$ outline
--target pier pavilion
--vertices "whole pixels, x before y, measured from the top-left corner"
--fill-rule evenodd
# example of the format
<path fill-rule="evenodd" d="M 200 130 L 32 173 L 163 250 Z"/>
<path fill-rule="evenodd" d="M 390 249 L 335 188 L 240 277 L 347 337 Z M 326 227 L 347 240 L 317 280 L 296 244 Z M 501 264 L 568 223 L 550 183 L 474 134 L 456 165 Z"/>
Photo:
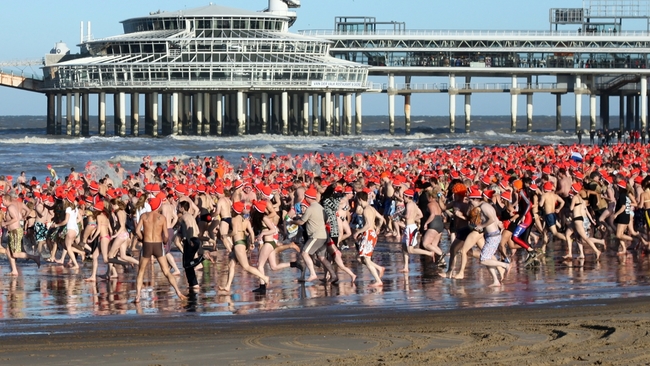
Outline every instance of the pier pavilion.
<path fill-rule="evenodd" d="M 575 130 L 605 128 L 610 129 L 609 104 L 619 102 L 620 116 L 617 127 L 648 132 L 648 56 L 650 52 L 650 0 L 583 0 L 582 8 L 549 9 L 549 31 L 454 31 L 410 30 L 402 22 L 381 22 L 372 17 L 336 17 L 334 29 L 288 32 L 297 15 L 292 9 L 300 6 L 299 0 L 269 0 L 269 7 L 261 13 L 212 5 L 177 12 L 159 12 L 124 21 L 124 34 L 101 39 L 92 39 L 89 24 L 87 36 L 82 22 L 81 54 L 71 54 L 59 43 L 45 59 L 43 81 L 0 73 L 0 84 L 43 93 L 47 96 L 47 130 L 49 134 L 89 135 L 89 98 L 98 98 L 98 135 L 106 135 L 106 94 L 113 94 L 116 136 L 138 135 L 140 123 L 140 101 L 144 100 L 145 134 L 153 136 L 161 134 L 236 135 L 259 133 L 299 134 L 358 134 L 362 132 L 362 93 L 386 93 L 390 133 L 395 131 L 395 101 L 397 96 L 404 97 L 405 131 L 410 134 L 411 95 L 418 93 L 446 93 L 449 97 L 449 128 L 451 132 L 461 131 L 456 124 L 456 103 L 459 96 L 464 97 L 465 131 L 471 131 L 472 95 L 484 93 L 506 93 L 510 95 L 511 130 L 517 130 L 517 109 L 520 97 L 525 94 L 527 131 L 533 130 L 533 103 L 535 94 L 548 93 L 556 96 L 557 129 L 562 115 L 561 97 L 567 93 L 575 96 Z M 630 31 L 625 27 L 630 20 L 645 21 L 646 30 Z M 444 82 L 412 83 L 414 77 L 444 77 Z M 582 102 L 589 104 L 589 124 L 582 125 Z M 369 83 L 368 75 L 385 77 L 385 83 Z M 475 82 L 479 79 L 494 78 L 495 82 Z M 130 116 L 126 112 L 127 99 L 131 100 Z M 552 81 L 538 83 L 539 77 Z"/>

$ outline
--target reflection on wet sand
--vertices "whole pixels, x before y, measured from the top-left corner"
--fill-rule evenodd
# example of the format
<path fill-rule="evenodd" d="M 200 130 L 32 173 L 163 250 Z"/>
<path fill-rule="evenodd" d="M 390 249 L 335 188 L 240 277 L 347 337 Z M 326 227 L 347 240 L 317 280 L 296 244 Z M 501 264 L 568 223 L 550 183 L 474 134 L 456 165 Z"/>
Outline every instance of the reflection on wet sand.
<path fill-rule="evenodd" d="M 265 296 L 250 292 L 259 285 L 256 277 L 238 269 L 231 295 L 220 295 L 216 289 L 225 282 L 227 257 L 223 251 L 219 251 L 217 264 L 205 262 L 197 274 L 201 290 L 184 303 L 180 302 L 157 267 L 147 271 L 141 304 L 134 304 L 136 270 L 132 268 L 120 268 L 118 278 L 90 283 L 82 281 L 91 269 L 88 261 L 80 270 L 71 270 L 58 265 L 46 264 L 39 269 L 28 265 L 19 265 L 20 277 L 0 277 L 0 319 L 58 319 L 133 314 L 169 314 L 189 312 L 209 316 L 242 314 L 307 307 L 325 307 L 340 306 L 432 309 L 472 308 L 546 303 L 570 300 L 632 297 L 644 294 L 650 264 L 646 255 L 621 257 L 603 256 L 599 262 L 588 256 L 586 260 L 562 261 L 561 255 L 550 250 L 538 269 L 527 269 L 520 265 L 513 269 L 501 288 L 486 288 L 491 279 L 489 273 L 474 260 L 469 260 L 465 280 L 451 280 L 440 277 L 441 269 L 435 268 L 430 258 L 423 257 L 411 262 L 410 274 L 398 273 L 403 266 L 400 243 L 384 242 L 377 246 L 376 263 L 387 268 L 383 289 L 368 288 L 373 279 L 366 267 L 357 262 L 354 251 L 344 251 L 344 261 L 358 276 L 356 284 L 343 280 L 337 285 L 314 283 L 301 284 L 297 282 L 298 271 L 286 270 L 271 273 L 271 282 Z M 283 262 L 293 260 L 297 254 L 285 251 L 280 257 Z M 9 264 L 3 257 L 0 261 L 0 272 L 6 273 Z M 188 289 L 184 274 L 178 277 L 181 288 Z M 251 262 L 256 263 L 258 254 L 255 250 L 251 255 Z M 180 253 L 174 253 L 178 260 Z"/>

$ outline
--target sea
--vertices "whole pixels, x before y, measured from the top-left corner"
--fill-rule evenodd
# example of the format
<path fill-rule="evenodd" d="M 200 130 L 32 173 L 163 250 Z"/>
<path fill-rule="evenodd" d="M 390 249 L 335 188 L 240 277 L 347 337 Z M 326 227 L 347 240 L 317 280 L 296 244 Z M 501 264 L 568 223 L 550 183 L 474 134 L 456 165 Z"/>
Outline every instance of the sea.
<path fill-rule="evenodd" d="M 41 181 L 48 175 L 47 165 L 51 164 L 59 175 L 65 175 L 73 168 L 82 172 L 88 163 L 108 169 L 109 164 L 119 163 L 128 171 L 136 171 L 144 156 L 149 156 L 155 161 L 166 161 L 174 158 L 183 159 L 199 156 L 223 156 L 236 165 L 242 156 L 266 154 L 301 154 L 314 152 L 344 154 L 382 150 L 436 149 L 460 146 L 465 147 L 503 145 L 514 143 L 521 144 L 572 144 L 577 142 L 573 117 L 567 117 L 562 120 L 562 130 L 555 131 L 556 116 L 536 116 L 533 123 L 533 132 L 526 132 L 526 117 L 518 117 L 518 132 L 510 133 L 510 116 L 474 116 L 471 122 L 471 132 L 466 133 L 464 119 L 458 117 L 455 132 L 450 134 L 448 116 L 412 116 L 411 133 L 405 136 L 404 117 L 397 117 L 394 135 L 388 134 L 388 116 L 365 116 L 363 120 L 363 134 L 350 136 L 285 136 L 274 134 L 223 137 L 209 136 L 121 137 L 113 137 L 113 124 L 109 116 L 107 123 L 107 137 L 98 137 L 97 117 L 91 117 L 90 127 L 91 137 L 50 136 L 46 134 L 46 116 L 0 116 L 0 157 L 0 174 L 17 176 L 24 170 L 28 178 L 35 177 Z"/>

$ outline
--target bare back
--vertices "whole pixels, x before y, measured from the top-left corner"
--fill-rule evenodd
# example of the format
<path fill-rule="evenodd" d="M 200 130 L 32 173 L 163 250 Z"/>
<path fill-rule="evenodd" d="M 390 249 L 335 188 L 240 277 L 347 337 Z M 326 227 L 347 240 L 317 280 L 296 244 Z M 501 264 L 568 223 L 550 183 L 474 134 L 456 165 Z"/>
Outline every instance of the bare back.
<path fill-rule="evenodd" d="M 150 212 L 142 215 L 138 226 L 142 228 L 143 242 L 150 243 L 159 243 L 167 241 L 167 229 L 166 220 L 164 216 L 157 212 Z M 138 232 L 137 228 L 135 232 Z"/>

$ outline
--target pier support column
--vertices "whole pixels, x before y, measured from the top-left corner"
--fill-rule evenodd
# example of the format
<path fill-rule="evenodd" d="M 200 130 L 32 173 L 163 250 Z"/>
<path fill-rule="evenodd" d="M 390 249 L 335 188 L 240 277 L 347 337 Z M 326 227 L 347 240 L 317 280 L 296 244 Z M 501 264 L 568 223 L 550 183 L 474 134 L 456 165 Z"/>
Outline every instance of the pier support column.
<path fill-rule="evenodd" d="M 596 100 L 596 95 L 593 91 L 590 95 L 590 132 L 592 131 L 596 131 L 597 127 L 597 123 Z"/>
<path fill-rule="evenodd" d="M 192 135 L 193 131 L 192 114 L 192 96 L 189 94 L 183 94 L 183 135 Z"/>
<path fill-rule="evenodd" d="M 179 94 L 177 93 L 173 93 L 171 97 L 171 134 L 174 135 L 178 135 L 179 131 Z"/>
<path fill-rule="evenodd" d="M 450 133 L 455 133 L 456 101 L 456 95 L 457 93 L 455 79 L 455 75 L 451 74 L 449 77 L 449 85 L 448 89 L 449 101 L 449 127 Z"/>
<path fill-rule="evenodd" d="M 203 104 L 204 112 L 203 110 L 204 115 L 202 123 L 203 123 L 202 134 L 204 136 L 210 136 L 211 124 L 210 122 L 211 118 L 211 100 L 212 94 L 208 92 L 203 94 Z"/>
<path fill-rule="evenodd" d="M 310 94 L 305 92 L 303 96 L 302 111 L 303 134 L 305 136 L 309 136 L 310 134 L 310 106 L 309 102 L 310 98 Z"/>
<path fill-rule="evenodd" d="M 465 94 L 464 98 L 465 100 L 464 110 L 465 116 L 465 133 L 470 133 L 471 131 L 471 94 Z"/>
<path fill-rule="evenodd" d="M 140 116 L 140 94 L 135 92 L 131 94 L 131 135 L 135 137 L 139 137 L 140 124 L 139 126 Z"/>
<path fill-rule="evenodd" d="M 194 112 L 193 114 L 195 127 L 195 135 L 200 137 L 203 133 L 203 123 L 204 115 L 203 111 L 204 97 L 203 93 L 198 93 L 193 96 L 194 102 Z"/>
<path fill-rule="evenodd" d="M 512 76 L 511 99 L 511 133 L 516 133 L 517 121 L 517 106 L 518 86 L 516 74 Z"/>
<path fill-rule="evenodd" d="M 639 95 L 635 95 L 634 98 L 634 103 L 635 107 L 634 114 L 634 130 L 639 130 L 640 128 L 640 122 L 639 118 L 640 112 L 640 106 Z"/>
<path fill-rule="evenodd" d="M 74 110 L 73 131 L 73 136 L 79 136 L 80 134 L 80 123 L 81 95 L 79 92 L 75 92 L 77 93 L 74 93 Z"/>
<path fill-rule="evenodd" d="M 526 95 L 527 99 L 527 106 L 526 110 L 527 118 L 527 132 L 532 132 L 533 128 L 533 94 L 531 93 Z"/>
<path fill-rule="evenodd" d="M 280 95 L 275 94 L 272 98 L 271 114 L 271 118 L 269 128 L 269 134 L 278 133 L 281 131 L 278 126 L 280 125 L 281 118 L 280 99 Z"/>
<path fill-rule="evenodd" d="M 90 136 L 90 128 L 89 107 L 89 103 L 90 93 L 83 93 L 81 97 L 82 97 L 81 120 L 81 135 L 85 137 Z"/>
<path fill-rule="evenodd" d="M 57 94 L 56 109 L 57 107 L 56 114 L 55 131 L 55 135 L 61 135 L 62 133 L 63 108 L 63 95 L 61 94 Z"/>
<path fill-rule="evenodd" d="M 345 135 L 352 135 L 352 94 L 348 93 L 344 96 L 344 118 L 345 132 L 344 130 Z"/>
<path fill-rule="evenodd" d="M 624 95 L 621 94 L 619 98 L 619 129 L 622 133 L 624 131 L 625 121 L 625 99 Z"/>
<path fill-rule="evenodd" d="M 632 129 L 632 125 L 634 120 L 634 98 L 632 95 L 628 95 L 627 97 L 626 114 L 626 125 L 625 127 L 628 132 Z"/>
<path fill-rule="evenodd" d="M 286 92 L 282 92 L 281 97 L 281 127 L 282 135 L 286 135 L 285 136 L 289 134 L 289 102 L 288 93 Z"/>
<path fill-rule="evenodd" d="M 333 126 L 334 130 L 333 133 L 337 136 L 341 134 L 341 128 L 340 124 L 341 120 L 341 107 L 340 103 L 341 99 L 341 95 L 337 94 L 334 95 L 333 104 Z"/>
<path fill-rule="evenodd" d="M 405 94 L 404 97 L 404 103 L 405 125 L 405 135 L 410 135 L 411 133 L 411 94 Z"/>
<path fill-rule="evenodd" d="M 66 97 L 66 135 L 68 136 L 72 136 L 73 132 L 72 121 L 73 105 L 73 101 L 72 94 L 67 92 Z"/>
<path fill-rule="evenodd" d="M 323 103 L 324 107 L 325 133 L 326 136 L 330 136 L 332 131 L 331 126 L 332 111 L 331 92 L 327 91 L 325 95 L 325 102 Z"/>
<path fill-rule="evenodd" d="M 291 98 L 292 108 L 293 113 L 292 114 L 292 127 L 290 133 L 290 134 L 295 135 L 297 135 L 301 129 L 301 128 L 298 127 L 301 125 L 301 119 L 299 107 L 300 103 L 300 96 L 297 94 L 293 94 Z"/>
<path fill-rule="evenodd" d="M 356 93 L 355 98 L 355 134 L 357 135 L 361 135 L 362 133 L 362 93 Z"/>
<path fill-rule="evenodd" d="M 648 101 L 648 97 L 647 88 L 648 90 L 647 75 L 642 75 L 640 81 L 640 117 L 642 136 L 646 136 L 647 130 Z"/>
<path fill-rule="evenodd" d="M 120 119 L 120 102 L 119 93 L 114 93 L 116 94 L 113 94 L 113 127 L 114 133 L 113 131 L 114 136 L 119 136 L 120 126 L 119 127 Z"/>
<path fill-rule="evenodd" d="M 320 130 L 319 105 L 319 98 L 318 94 L 314 94 L 311 96 L 312 100 L 312 135 L 317 136 L 319 135 Z"/>
<path fill-rule="evenodd" d="M 167 93 L 163 93 L 161 96 L 161 108 L 162 112 L 161 117 L 161 130 L 163 136 L 167 136 L 171 135 L 172 126 L 171 117 L 171 95 Z"/>
<path fill-rule="evenodd" d="M 213 115 L 212 121 L 213 125 L 211 128 L 211 134 L 213 135 L 222 136 L 223 120 L 223 96 L 220 92 L 214 96 L 215 99 L 213 103 L 211 112 Z"/>
<path fill-rule="evenodd" d="M 102 137 L 106 136 L 106 93 L 101 91 L 98 95 L 98 134 Z"/>
<path fill-rule="evenodd" d="M 237 109 L 236 107 L 237 125 L 237 136 L 241 136 L 245 134 L 246 122 L 246 118 L 244 108 L 245 107 L 244 102 L 244 93 L 238 90 L 236 98 L 236 103 Z"/>
<path fill-rule="evenodd" d="M 602 128 L 608 130 L 609 132 L 609 95 L 604 95 L 604 94 L 600 96 L 600 103 L 601 109 L 600 107 L 601 112 Z"/>
<path fill-rule="evenodd" d="M 55 107 L 56 98 L 54 94 L 47 94 L 47 112 L 46 133 L 49 135 L 54 135 L 56 130 L 55 126 L 56 116 L 56 105 Z"/>
<path fill-rule="evenodd" d="M 581 91 L 582 85 L 581 76 L 576 74 L 574 91 L 575 95 L 575 129 L 576 133 L 583 128 L 581 126 L 582 108 L 582 89 Z"/>
<path fill-rule="evenodd" d="M 389 134 L 394 135 L 395 133 L 395 78 L 394 74 L 388 74 L 388 91 L 387 89 L 388 96 L 389 130 Z"/>
<path fill-rule="evenodd" d="M 561 131 L 562 127 L 562 107 L 561 94 L 556 94 L 556 131 Z"/>
<path fill-rule="evenodd" d="M 269 129 L 268 127 L 269 117 L 269 97 L 268 93 L 262 93 L 261 100 L 261 133 L 263 134 L 267 134 Z"/>
<path fill-rule="evenodd" d="M 119 116 L 118 121 L 119 119 L 119 136 L 122 137 L 126 136 L 126 105 L 125 100 L 126 102 L 125 93 L 123 92 L 118 93 Z"/>

